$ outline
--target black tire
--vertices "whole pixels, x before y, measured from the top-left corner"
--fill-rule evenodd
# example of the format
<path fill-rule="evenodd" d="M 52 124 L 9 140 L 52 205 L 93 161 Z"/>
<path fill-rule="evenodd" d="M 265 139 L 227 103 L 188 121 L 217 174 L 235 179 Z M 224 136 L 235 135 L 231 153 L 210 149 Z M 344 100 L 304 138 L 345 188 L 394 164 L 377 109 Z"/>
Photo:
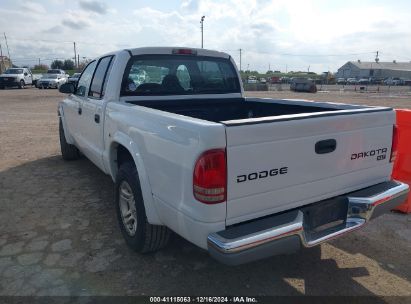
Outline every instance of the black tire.
<path fill-rule="evenodd" d="M 60 143 L 62 158 L 67 161 L 75 160 L 79 158 L 80 157 L 80 153 L 78 149 L 78 148 L 73 145 L 67 143 L 65 136 L 64 130 L 61 119 L 59 121 L 59 133 Z"/>
<path fill-rule="evenodd" d="M 4 86 L 0 86 L 0 89 L 3 90 L 6 88 Z"/>
<path fill-rule="evenodd" d="M 317 88 L 314 84 L 312 87 L 311 85 L 310 92 L 312 93 L 316 93 L 317 92 Z"/>
<path fill-rule="evenodd" d="M 117 215 L 121 231 L 127 245 L 133 250 L 140 253 L 147 253 L 156 251 L 164 247 L 168 244 L 170 238 L 171 232 L 167 227 L 159 225 L 152 225 L 148 223 L 147 219 L 137 170 L 133 162 L 125 162 L 120 167 L 116 178 L 115 187 L 115 199 Z M 137 219 L 137 225 L 134 235 L 130 234 L 123 221 L 120 208 L 120 188 L 124 181 L 130 186 L 134 199 L 135 208 L 136 212 L 135 216 Z"/>
<path fill-rule="evenodd" d="M 25 87 L 25 83 L 24 80 L 20 80 L 19 85 L 19 89 L 23 89 Z"/>

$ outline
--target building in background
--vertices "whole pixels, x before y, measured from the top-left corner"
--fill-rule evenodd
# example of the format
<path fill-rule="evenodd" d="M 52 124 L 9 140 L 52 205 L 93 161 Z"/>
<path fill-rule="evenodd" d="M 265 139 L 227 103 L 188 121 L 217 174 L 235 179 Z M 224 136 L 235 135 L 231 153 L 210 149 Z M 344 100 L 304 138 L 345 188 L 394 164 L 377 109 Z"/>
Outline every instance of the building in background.
<path fill-rule="evenodd" d="M 345 64 L 340 68 L 336 74 L 336 78 L 345 78 L 343 79 L 352 78 L 369 78 L 371 77 L 376 79 L 397 78 L 407 79 L 411 79 L 411 62 L 365 62 L 359 61 L 350 61 Z"/>
<path fill-rule="evenodd" d="M 7 71 L 7 69 L 12 67 L 12 65 L 8 57 L 4 56 L 0 56 L 0 74 L 2 74 L 6 69 Z"/>

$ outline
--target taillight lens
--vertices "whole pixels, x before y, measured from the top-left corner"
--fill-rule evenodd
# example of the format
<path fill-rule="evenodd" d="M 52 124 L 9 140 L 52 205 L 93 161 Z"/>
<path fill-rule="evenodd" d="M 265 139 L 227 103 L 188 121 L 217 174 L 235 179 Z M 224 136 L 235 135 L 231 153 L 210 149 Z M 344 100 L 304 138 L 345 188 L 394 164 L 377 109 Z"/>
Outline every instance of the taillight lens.
<path fill-rule="evenodd" d="M 199 201 L 206 204 L 214 204 L 224 202 L 226 199 L 227 172 L 226 165 L 226 153 L 225 149 L 216 149 L 207 151 L 200 156 L 195 164 L 193 176 L 193 193 L 195 198 Z"/>
<path fill-rule="evenodd" d="M 396 158 L 397 154 L 399 137 L 398 130 L 396 125 L 394 125 L 393 128 L 392 144 L 391 151 L 390 162 L 394 162 Z"/>
<path fill-rule="evenodd" d="M 172 52 L 172 54 L 179 55 L 197 55 L 197 51 L 192 49 L 173 49 Z"/>

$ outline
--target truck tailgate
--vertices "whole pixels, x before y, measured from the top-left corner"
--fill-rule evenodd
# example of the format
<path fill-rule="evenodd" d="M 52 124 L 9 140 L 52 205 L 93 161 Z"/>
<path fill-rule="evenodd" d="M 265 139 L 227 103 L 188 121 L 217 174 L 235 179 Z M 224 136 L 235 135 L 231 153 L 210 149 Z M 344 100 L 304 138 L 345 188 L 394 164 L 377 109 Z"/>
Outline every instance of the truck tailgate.
<path fill-rule="evenodd" d="M 227 124 L 226 130 L 227 144 L 227 225 L 229 225 L 304 205 L 369 186 L 381 182 L 389 180 L 393 164 L 389 162 L 395 112 L 389 109 L 379 111 L 347 113 L 343 111 L 339 114 L 305 117 L 301 119 L 290 118 L 280 116 L 269 121 L 247 123 Z"/>

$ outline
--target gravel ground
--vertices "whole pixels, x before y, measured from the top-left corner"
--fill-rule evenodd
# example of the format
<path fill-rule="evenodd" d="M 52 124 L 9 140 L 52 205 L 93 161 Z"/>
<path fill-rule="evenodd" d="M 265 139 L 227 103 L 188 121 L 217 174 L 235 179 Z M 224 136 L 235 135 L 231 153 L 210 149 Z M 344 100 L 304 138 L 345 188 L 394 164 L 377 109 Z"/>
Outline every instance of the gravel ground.
<path fill-rule="evenodd" d="M 131 252 L 124 243 L 116 222 L 111 179 L 102 173 L 86 159 L 73 162 L 65 162 L 61 159 L 58 146 L 57 103 L 63 96 L 55 90 L 39 90 L 29 88 L 24 90 L 12 89 L 0 91 L 0 295 L 214 295 L 376 295 L 380 296 L 399 295 L 411 295 L 411 216 L 393 213 L 382 216 L 362 230 L 318 247 L 292 255 L 276 257 L 237 267 L 224 266 L 211 259 L 206 252 L 176 236 L 166 249 L 155 254 L 141 255 Z M 338 91 L 313 94 L 297 94 L 286 91 L 274 92 L 247 92 L 251 96 L 286 98 L 301 98 L 362 104 L 386 105 L 404 108 L 411 108 L 411 96 L 406 94 L 386 94 L 343 92 Z"/>

